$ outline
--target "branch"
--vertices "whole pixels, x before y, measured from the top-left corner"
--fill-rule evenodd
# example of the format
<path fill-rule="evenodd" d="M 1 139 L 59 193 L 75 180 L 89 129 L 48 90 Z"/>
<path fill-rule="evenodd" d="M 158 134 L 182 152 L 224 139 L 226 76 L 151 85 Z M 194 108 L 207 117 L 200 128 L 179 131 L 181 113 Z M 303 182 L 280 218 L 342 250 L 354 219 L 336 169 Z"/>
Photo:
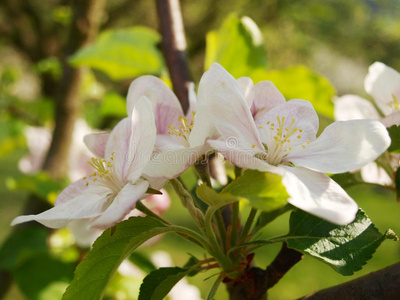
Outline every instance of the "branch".
<path fill-rule="evenodd" d="M 174 91 L 178 98 L 185 114 L 188 110 L 189 105 L 188 96 L 188 86 L 191 81 L 185 50 L 186 52 L 186 42 L 179 0 L 156 0 L 157 9 L 160 26 L 160 31 L 162 35 L 162 48 L 171 79 Z"/>
<path fill-rule="evenodd" d="M 69 66 L 66 60 L 67 57 L 92 41 L 97 33 L 100 23 L 102 13 L 104 9 L 105 0 L 93 0 L 89 1 L 75 1 L 73 5 L 73 10 L 75 13 L 71 29 L 68 45 L 63 63 L 63 76 L 58 88 L 58 93 L 56 96 L 56 106 L 55 127 L 52 142 L 44 164 L 42 168 L 56 178 L 61 178 L 65 176 L 68 168 L 68 160 L 75 122 L 80 117 L 82 106 L 80 95 L 81 82 L 84 70 L 83 68 L 73 68 Z"/>
<path fill-rule="evenodd" d="M 286 243 L 283 243 L 282 247 L 280 251 L 271 264 L 266 268 L 267 278 L 266 286 L 268 290 L 275 285 L 294 265 L 300 261 L 303 257 L 302 253 L 295 250 L 287 247 Z"/>
<path fill-rule="evenodd" d="M 400 262 L 383 269 L 376 271 L 361 277 L 345 283 L 325 289 L 316 292 L 298 299 L 317 300 L 330 300 L 339 299 L 343 300 L 360 299 L 377 299 L 394 300 L 399 299 L 400 291 Z"/>

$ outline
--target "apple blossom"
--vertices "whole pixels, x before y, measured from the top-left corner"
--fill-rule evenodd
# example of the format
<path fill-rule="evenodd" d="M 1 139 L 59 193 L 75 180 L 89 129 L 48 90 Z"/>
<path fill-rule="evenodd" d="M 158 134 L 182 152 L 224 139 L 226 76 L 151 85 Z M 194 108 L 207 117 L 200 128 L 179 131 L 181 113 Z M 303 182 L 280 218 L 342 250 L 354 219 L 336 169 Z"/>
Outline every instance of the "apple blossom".
<path fill-rule="evenodd" d="M 208 87 L 200 84 L 199 91 L 198 103 L 196 103 L 196 97 L 193 84 L 190 84 L 189 91 L 189 109 L 185 116 L 178 99 L 169 87 L 159 78 L 152 76 L 141 76 L 132 82 L 129 89 L 127 99 L 127 112 L 129 116 L 132 112 L 132 109 L 140 97 L 144 95 L 152 102 L 156 123 L 157 131 L 156 148 L 151 161 L 144 173 L 150 176 L 158 178 L 175 178 L 187 169 L 203 154 L 210 148 L 206 141 L 208 138 L 212 138 L 216 133 L 212 123 L 208 117 L 202 96 L 202 91 Z"/>
<path fill-rule="evenodd" d="M 359 119 L 379 119 L 386 128 L 400 124 L 400 74 L 395 70 L 380 62 L 376 62 L 370 66 L 364 83 L 365 89 L 373 98 L 384 117 L 382 119 L 380 114 L 375 108 L 372 103 L 365 99 L 356 95 L 345 95 L 334 100 L 335 108 L 334 112 L 336 120 L 345 121 Z M 386 185 L 394 184 L 392 178 L 387 174 L 385 170 L 373 162 L 360 169 L 364 181 Z M 399 155 L 391 155 L 395 156 L 389 164 L 396 168 L 398 167 Z"/>
<path fill-rule="evenodd" d="M 12 221 L 12 225 L 34 220 L 50 228 L 60 228 L 75 220 L 83 221 L 90 219 L 86 227 L 103 229 L 113 226 L 124 218 L 135 206 L 137 201 L 145 197 L 149 182 L 141 177 L 143 170 L 147 166 L 154 146 L 156 135 L 155 121 L 150 102 L 143 96 L 135 105 L 130 116 L 119 122 L 110 134 L 104 149 L 105 158 L 93 158 L 88 163 L 95 169 L 93 173 L 73 183 L 61 192 L 57 198 L 54 207 L 37 215 L 19 216 Z"/>
<path fill-rule="evenodd" d="M 324 173 L 341 173 L 358 168 L 375 159 L 390 146 L 390 139 L 384 126 L 376 120 L 355 120 L 330 124 L 317 139 L 316 135 L 319 125 L 318 117 L 310 102 L 298 99 L 291 100 L 286 102 L 284 98 L 271 82 L 260 82 L 254 86 L 249 78 L 243 78 L 237 81 L 223 68 L 217 64 L 213 64 L 203 77 L 201 83 L 207 86 L 204 97 L 215 126 L 222 138 L 222 140 L 208 142 L 230 161 L 239 167 L 280 174 L 289 196 L 288 202 L 301 209 L 336 224 L 347 224 L 353 221 L 358 209 L 357 205 L 340 186 Z"/>

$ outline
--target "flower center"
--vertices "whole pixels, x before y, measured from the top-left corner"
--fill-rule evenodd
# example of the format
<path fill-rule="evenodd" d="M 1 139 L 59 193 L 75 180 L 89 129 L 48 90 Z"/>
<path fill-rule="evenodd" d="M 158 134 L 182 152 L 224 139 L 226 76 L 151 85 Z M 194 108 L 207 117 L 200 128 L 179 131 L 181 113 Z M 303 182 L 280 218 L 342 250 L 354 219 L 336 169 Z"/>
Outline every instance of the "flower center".
<path fill-rule="evenodd" d="M 114 194 L 116 194 L 123 188 L 124 184 L 119 178 L 116 174 L 113 164 L 114 156 L 115 152 L 113 152 L 110 157 L 110 161 L 100 158 L 91 158 L 91 161 L 87 161 L 88 164 L 92 166 L 95 170 L 95 172 L 83 178 L 86 182 L 86 186 L 93 184 L 106 187 L 113 191 Z"/>
<path fill-rule="evenodd" d="M 167 127 L 171 130 L 167 133 L 176 139 L 179 143 L 186 147 L 190 147 L 189 138 L 194 125 L 194 120 L 195 112 L 193 112 L 193 116 L 192 120 L 193 120 L 189 125 L 187 118 L 183 117 L 179 117 L 179 120 L 182 125 L 178 128 L 170 125 Z"/>
<path fill-rule="evenodd" d="M 400 103 L 395 94 L 392 94 L 393 99 L 394 100 L 386 104 L 391 108 L 391 109 L 395 111 L 400 110 Z"/>
<path fill-rule="evenodd" d="M 268 121 L 265 126 L 259 125 L 259 132 L 264 141 L 265 153 L 258 153 L 256 157 L 264 160 L 270 164 L 274 165 L 278 165 L 282 160 L 286 156 L 295 149 L 299 147 L 306 148 L 306 144 L 311 143 L 308 139 L 305 144 L 300 144 L 292 141 L 292 139 L 296 140 L 300 140 L 302 138 L 301 133 L 304 131 L 300 128 L 295 127 L 295 120 L 293 117 L 289 126 L 285 126 L 285 121 L 286 117 L 277 116 L 276 118 L 278 122 L 277 126 L 272 122 Z"/>

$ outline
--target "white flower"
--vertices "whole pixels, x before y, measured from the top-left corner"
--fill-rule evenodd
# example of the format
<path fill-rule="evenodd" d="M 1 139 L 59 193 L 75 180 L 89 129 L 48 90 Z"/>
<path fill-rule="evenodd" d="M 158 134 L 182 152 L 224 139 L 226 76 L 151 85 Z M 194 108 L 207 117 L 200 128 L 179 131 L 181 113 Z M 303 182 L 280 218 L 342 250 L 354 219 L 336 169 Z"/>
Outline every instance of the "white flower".
<path fill-rule="evenodd" d="M 217 129 L 222 137 L 222 141 L 210 141 L 211 145 L 237 166 L 244 168 L 270 172 L 282 175 L 282 181 L 289 195 L 289 203 L 303 210 L 336 224 L 344 225 L 353 221 L 358 209 L 357 205 L 340 186 L 324 173 L 341 173 L 358 168 L 375 159 L 390 146 L 390 139 L 384 126 L 376 120 L 355 120 L 343 122 L 336 122 L 330 125 L 316 138 L 319 125 L 318 117 L 310 102 L 298 99 L 286 102 L 284 98 L 271 82 L 260 82 L 254 86 L 249 78 L 243 78 L 236 81 L 227 71 L 217 64 L 213 64 L 201 80 L 209 87 L 204 96 L 209 112 Z M 233 138 L 238 142 L 234 146 L 230 143 Z"/>
<path fill-rule="evenodd" d="M 95 147 L 105 153 L 105 158 L 92 158 L 90 162 L 95 172 L 73 183 L 61 192 L 57 198 L 54 207 L 37 215 L 19 216 L 12 221 L 12 225 L 34 220 L 50 228 L 59 228 L 65 226 L 72 221 L 88 222 L 87 228 L 94 228 L 103 229 L 113 226 L 124 218 L 135 206 L 138 200 L 144 198 L 150 183 L 141 177 L 143 170 L 147 165 L 154 147 L 156 135 L 155 121 L 150 102 L 143 96 L 136 104 L 130 116 L 119 122 L 109 135 L 106 143 Z"/>
<path fill-rule="evenodd" d="M 132 109 L 137 101 L 144 95 L 152 102 L 153 109 L 156 121 L 157 135 L 156 146 L 156 150 L 149 165 L 146 169 L 144 173 L 151 177 L 162 178 L 175 178 L 190 167 L 197 159 L 209 149 L 206 140 L 216 134 L 215 129 L 209 119 L 204 106 L 204 100 L 201 92 L 208 88 L 200 83 L 199 90 L 199 97 L 196 110 L 196 97 L 193 84 L 190 85 L 189 92 L 189 100 L 190 108 L 185 116 L 179 101 L 170 88 L 159 78 L 152 76 L 141 76 L 132 82 L 129 89 L 127 99 L 127 112 L 129 116 L 132 112 Z"/>
<path fill-rule="evenodd" d="M 373 98 L 384 117 L 380 118 L 380 113 L 376 110 L 372 103 L 367 100 L 355 95 L 345 95 L 336 99 L 334 112 L 336 120 L 345 121 L 359 119 L 373 119 L 380 120 L 387 129 L 393 125 L 400 125 L 400 74 L 395 70 L 380 62 L 376 62 L 369 67 L 369 72 L 364 81 L 365 89 Z M 370 163 L 360 170 L 364 181 L 374 183 L 385 185 L 389 185 L 393 184 L 392 178 L 379 166 L 375 163 Z M 399 157 L 393 157 L 393 163 L 391 163 L 396 169 L 398 166 L 398 161 Z"/>

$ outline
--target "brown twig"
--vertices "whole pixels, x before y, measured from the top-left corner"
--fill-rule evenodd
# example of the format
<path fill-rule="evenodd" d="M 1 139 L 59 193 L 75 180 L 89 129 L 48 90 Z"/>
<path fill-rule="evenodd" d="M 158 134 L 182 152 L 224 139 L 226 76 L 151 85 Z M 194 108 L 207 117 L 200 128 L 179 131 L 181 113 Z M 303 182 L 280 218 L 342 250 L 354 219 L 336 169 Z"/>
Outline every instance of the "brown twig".
<path fill-rule="evenodd" d="M 266 286 L 268 290 L 275 285 L 293 266 L 301 260 L 303 256 L 302 253 L 287 247 L 286 243 L 283 243 L 282 247 L 280 251 L 271 264 L 266 268 L 267 278 Z"/>
<path fill-rule="evenodd" d="M 188 97 L 188 87 L 191 80 L 186 55 L 186 42 L 179 0 L 156 0 L 157 9 L 160 26 L 160 31 L 162 35 L 162 48 L 174 90 L 178 98 L 185 113 L 188 111 L 189 104 Z"/>
<path fill-rule="evenodd" d="M 330 300 L 339 299 L 343 300 L 366 299 L 377 299 L 394 300 L 399 299 L 400 293 L 400 262 L 383 269 L 376 271 L 361 277 L 345 283 L 325 289 L 316 292 L 298 299 L 317 300 Z"/>

